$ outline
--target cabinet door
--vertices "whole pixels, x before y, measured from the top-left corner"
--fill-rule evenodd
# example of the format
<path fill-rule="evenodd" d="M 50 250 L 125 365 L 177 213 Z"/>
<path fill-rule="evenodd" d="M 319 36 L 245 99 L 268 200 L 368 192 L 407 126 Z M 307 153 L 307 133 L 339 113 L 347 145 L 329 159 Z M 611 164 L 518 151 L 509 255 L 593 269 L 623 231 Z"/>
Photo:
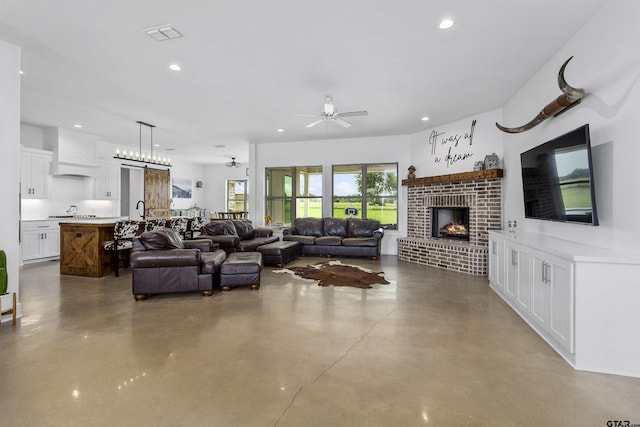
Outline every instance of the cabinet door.
<path fill-rule="evenodd" d="M 570 352 L 574 353 L 574 288 L 573 263 L 566 260 L 549 255 L 536 252 L 532 255 L 532 293 L 531 316 L 532 320 L 539 325 L 560 345 Z"/>
<path fill-rule="evenodd" d="M 44 235 L 42 241 L 42 257 L 51 257 L 60 255 L 60 231 L 56 229 L 49 229 L 43 232 Z"/>
<path fill-rule="evenodd" d="M 95 196 L 97 199 L 108 200 L 120 200 L 120 165 L 106 162 L 99 163 L 96 179 Z"/>
<path fill-rule="evenodd" d="M 530 263 L 529 251 L 526 247 L 522 247 L 509 241 L 505 243 L 506 266 L 507 276 L 505 284 L 505 293 L 507 298 L 511 300 L 519 311 L 529 314 L 531 297 L 530 273 L 529 261 Z"/>
<path fill-rule="evenodd" d="M 44 231 L 40 230 L 23 230 L 22 235 L 21 243 L 22 247 L 22 259 L 27 260 L 36 259 L 41 257 L 41 242 Z"/>
<path fill-rule="evenodd" d="M 516 304 L 522 311 L 528 314 L 530 312 L 531 292 L 530 263 L 529 251 L 525 249 L 518 250 L 518 274 L 516 294 Z"/>
<path fill-rule="evenodd" d="M 550 292 L 550 309 L 549 330 L 553 337 L 564 347 L 572 353 L 574 352 L 573 343 L 573 329 L 574 307 L 573 264 L 565 260 L 558 258 L 549 258 L 550 274 L 551 285 Z"/>
<path fill-rule="evenodd" d="M 531 319 L 536 323 L 546 329 L 548 328 L 550 313 L 550 302 L 551 298 L 550 283 L 548 280 L 548 272 L 549 266 L 546 260 L 546 255 L 535 251 L 531 255 Z"/>
<path fill-rule="evenodd" d="M 489 278 L 491 286 L 502 293 L 504 290 L 505 266 L 504 251 L 504 240 L 495 236 L 490 236 L 489 241 Z"/>
<path fill-rule="evenodd" d="M 35 152 L 23 150 L 21 158 L 21 198 L 41 199 L 48 198 L 50 175 L 50 164 L 52 159 L 51 155 L 45 152 Z"/>
<path fill-rule="evenodd" d="M 506 242 L 505 246 L 506 262 L 505 260 L 506 268 L 506 272 L 505 293 L 507 298 L 515 302 L 517 298 L 517 294 L 519 274 L 519 251 L 512 245 Z"/>

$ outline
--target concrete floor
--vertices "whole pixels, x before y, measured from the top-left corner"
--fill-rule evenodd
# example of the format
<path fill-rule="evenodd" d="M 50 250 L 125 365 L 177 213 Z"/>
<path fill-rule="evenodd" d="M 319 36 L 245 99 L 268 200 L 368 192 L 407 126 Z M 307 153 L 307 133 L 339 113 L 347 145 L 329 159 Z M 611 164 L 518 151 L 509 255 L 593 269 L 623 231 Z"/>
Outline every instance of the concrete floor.
<path fill-rule="evenodd" d="M 136 303 L 131 294 L 131 272 L 125 269 L 120 278 L 92 279 L 60 275 L 57 261 L 21 267 L 21 298 L 24 316 L 15 327 L 5 323 L 0 331 L 0 425 L 5 426 L 514 426 L 606 426 L 609 419 L 640 423 L 640 379 L 575 371 L 489 289 L 486 277 L 475 277 L 397 261 L 395 257 L 385 256 L 380 260 L 346 259 L 342 261 L 384 271 L 391 283 L 366 290 L 351 288 L 324 288 L 264 269 L 260 291 L 240 288 L 206 298 L 196 294 L 160 295 Z M 298 265 L 322 260 L 302 257 L 293 264 Z"/>

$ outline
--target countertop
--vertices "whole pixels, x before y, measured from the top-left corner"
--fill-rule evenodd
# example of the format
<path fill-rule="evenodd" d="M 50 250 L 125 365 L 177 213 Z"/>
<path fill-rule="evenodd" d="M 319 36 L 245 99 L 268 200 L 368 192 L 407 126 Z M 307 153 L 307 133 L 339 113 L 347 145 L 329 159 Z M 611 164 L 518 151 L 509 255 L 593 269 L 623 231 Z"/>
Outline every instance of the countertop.
<path fill-rule="evenodd" d="M 51 221 L 61 223 L 63 222 L 68 223 L 94 223 L 115 222 L 119 220 L 127 220 L 130 218 L 121 216 L 119 217 L 95 217 L 85 218 L 81 217 L 63 218 L 46 218 L 38 219 L 20 220 L 25 223 L 40 221 Z"/>

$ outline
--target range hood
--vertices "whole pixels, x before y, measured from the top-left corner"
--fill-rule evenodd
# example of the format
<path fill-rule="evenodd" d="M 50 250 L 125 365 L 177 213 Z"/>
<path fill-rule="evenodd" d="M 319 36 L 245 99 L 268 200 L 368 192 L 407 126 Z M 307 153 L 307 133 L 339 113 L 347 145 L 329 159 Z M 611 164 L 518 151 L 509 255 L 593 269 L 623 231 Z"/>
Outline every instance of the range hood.
<path fill-rule="evenodd" d="M 51 174 L 55 176 L 66 175 L 86 177 L 95 177 L 97 173 L 96 152 L 96 144 L 99 138 L 96 136 L 59 128 L 47 128 L 44 132 L 45 140 L 49 146 L 53 146 L 53 159 L 51 165 Z"/>

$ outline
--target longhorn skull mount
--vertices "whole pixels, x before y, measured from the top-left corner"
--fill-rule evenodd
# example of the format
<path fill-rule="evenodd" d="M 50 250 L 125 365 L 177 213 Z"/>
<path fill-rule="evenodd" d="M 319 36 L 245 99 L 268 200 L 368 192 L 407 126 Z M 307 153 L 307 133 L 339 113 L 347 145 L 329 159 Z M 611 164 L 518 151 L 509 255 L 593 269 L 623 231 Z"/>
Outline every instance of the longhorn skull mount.
<path fill-rule="evenodd" d="M 574 88 L 567 83 L 564 77 L 564 71 L 568 63 L 573 57 L 572 56 L 564 62 L 559 71 L 558 76 L 558 84 L 563 94 L 559 96 L 553 101 L 545 106 L 534 119 L 522 126 L 511 128 L 505 127 L 496 122 L 497 127 L 504 132 L 509 133 L 520 133 L 528 130 L 536 126 L 545 120 L 553 116 L 557 116 L 572 107 L 580 103 L 585 94 L 584 88 Z"/>

